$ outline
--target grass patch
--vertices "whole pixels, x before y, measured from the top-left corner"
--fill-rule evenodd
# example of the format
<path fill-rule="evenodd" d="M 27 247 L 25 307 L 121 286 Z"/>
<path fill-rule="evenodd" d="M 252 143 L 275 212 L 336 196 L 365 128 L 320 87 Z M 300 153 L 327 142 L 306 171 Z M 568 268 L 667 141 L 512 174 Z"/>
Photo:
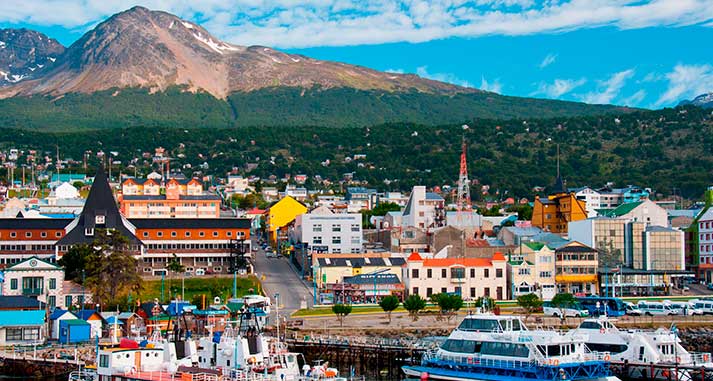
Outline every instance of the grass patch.
<path fill-rule="evenodd" d="M 185 279 L 185 300 L 192 301 L 194 297 L 205 295 L 206 303 L 211 303 L 214 296 L 220 296 L 222 300 L 226 300 L 232 296 L 233 288 L 233 277 L 204 277 L 200 278 L 189 278 Z M 256 277 L 251 276 L 237 278 L 237 296 L 239 297 L 251 293 L 251 289 L 256 293 L 260 293 L 261 289 L 260 284 Z M 157 298 L 161 299 L 161 287 L 162 280 L 147 280 L 143 282 L 143 289 L 140 294 L 141 300 L 146 301 L 152 300 Z M 181 280 L 179 276 L 178 278 L 166 278 L 163 282 L 164 294 L 163 301 L 169 300 L 169 295 L 174 296 L 181 294 Z"/>

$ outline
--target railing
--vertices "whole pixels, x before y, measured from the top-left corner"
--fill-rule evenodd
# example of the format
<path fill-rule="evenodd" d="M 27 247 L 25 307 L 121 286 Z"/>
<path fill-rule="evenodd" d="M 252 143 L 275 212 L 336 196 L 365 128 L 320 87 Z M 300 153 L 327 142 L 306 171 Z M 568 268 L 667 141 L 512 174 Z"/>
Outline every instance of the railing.
<path fill-rule="evenodd" d="M 699 365 L 705 364 L 707 363 L 711 363 L 713 358 L 709 352 L 689 352 L 690 357 L 690 361 L 692 364 Z"/>
<path fill-rule="evenodd" d="M 438 354 L 434 351 L 429 351 L 424 354 L 423 359 L 427 361 L 438 362 L 446 362 L 450 364 L 463 365 L 477 365 L 486 367 L 490 367 L 510 369 L 519 369 L 535 367 L 539 364 L 535 361 L 529 360 L 505 360 L 485 358 L 478 355 L 464 356 L 454 355 Z"/>

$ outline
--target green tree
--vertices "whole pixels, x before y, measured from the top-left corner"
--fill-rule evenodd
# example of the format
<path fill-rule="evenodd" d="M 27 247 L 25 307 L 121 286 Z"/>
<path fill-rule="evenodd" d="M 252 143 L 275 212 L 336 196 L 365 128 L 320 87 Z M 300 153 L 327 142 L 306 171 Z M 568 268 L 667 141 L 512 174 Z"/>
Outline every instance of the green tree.
<path fill-rule="evenodd" d="M 486 311 L 490 310 L 495 306 L 495 302 L 494 299 L 487 296 L 481 296 L 483 297 L 478 297 L 475 303 L 475 307 L 477 307 L 482 309 Z"/>
<path fill-rule="evenodd" d="M 439 293 L 431 296 L 431 301 L 438 305 L 440 311 L 440 315 L 445 317 L 450 320 L 455 313 L 462 308 L 463 304 L 463 300 L 460 295 L 444 293 Z"/>
<path fill-rule="evenodd" d="M 557 293 L 553 298 L 550 303 L 551 303 L 552 307 L 561 308 L 567 308 L 576 304 L 576 298 L 570 293 Z M 561 317 L 563 321 L 566 320 L 566 313 L 562 312 L 562 316 Z"/>
<path fill-rule="evenodd" d="M 118 302 L 118 298 L 129 292 L 140 292 L 142 280 L 137 268 L 137 260 L 129 250 L 129 242 L 126 237 L 113 230 L 101 229 L 95 229 L 96 238 L 91 245 L 93 251 L 87 259 L 85 285 L 91 290 L 96 302 L 102 305 Z"/>
<path fill-rule="evenodd" d="M 180 260 L 174 252 L 171 259 L 167 262 L 166 269 L 169 274 L 169 290 L 173 291 L 171 287 L 171 281 L 172 277 L 170 275 L 171 273 L 176 274 L 182 274 L 185 270 L 185 266 L 183 266 Z M 170 294 L 169 299 L 172 297 Z"/>
<path fill-rule="evenodd" d="M 391 321 L 391 312 L 399 306 L 400 303 L 399 298 L 393 295 L 389 295 L 382 298 L 379 304 L 383 311 L 387 313 L 389 324 Z"/>
<path fill-rule="evenodd" d="M 614 248 L 613 241 L 611 240 L 608 241 L 604 240 L 598 244 L 598 263 L 600 268 L 608 269 L 613 268 L 619 266 L 622 262 L 622 254 L 620 249 Z"/>
<path fill-rule="evenodd" d="M 525 320 L 527 320 L 532 313 L 537 311 L 541 308 L 543 303 L 541 299 L 533 293 L 529 293 L 531 294 L 521 295 L 517 297 L 517 303 L 525 312 L 526 316 Z"/>
<path fill-rule="evenodd" d="M 340 322 L 340 326 L 343 326 L 343 322 L 344 318 L 352 312 L 352 306 L 347 304 L 336 304 L 332 306 L 332 310 L 335 315 L 337 315 L 338 321 Z"/>
<path fill-rule="evenodd" d="M 405 310 L 407 310 L 413 321 L 416 321 L 418 318 L 418 313 L 426 307 L 426 300 L 421 297 L 420 295 L 416 294 L 412 294 L 404 300 L 403 305 Z"/>
<path fill-rule="evenodd" d="M 78 244 L 69 248 L 69 249 L 58 262 L 59 265 L 65 269 L 65 279 L 73 281 L 77 283 L 82 284 L 84 280 L 82 278 L 82 271 L 85 271 L 87 266 L 87 261 L 92 257 L 94 250 L 90 245 L 84 244 Z"/>

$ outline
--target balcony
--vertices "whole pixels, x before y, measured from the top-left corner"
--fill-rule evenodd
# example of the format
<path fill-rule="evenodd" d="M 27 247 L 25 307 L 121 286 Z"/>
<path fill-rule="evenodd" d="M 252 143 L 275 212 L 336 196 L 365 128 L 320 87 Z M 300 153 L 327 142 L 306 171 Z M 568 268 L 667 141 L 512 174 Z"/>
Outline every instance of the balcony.
<path fill-rule="evenodd" d="M 23 288 L 22 291 L 22 295 L 25 296 L 38 296 L 43 294 L 43 288 Z"/>
<path fill-rule="evenodd" d="M 462 284 L 466 282 L 466 279 L 464 278 L 451 278 L 451 283 L 458 284 Z"/>

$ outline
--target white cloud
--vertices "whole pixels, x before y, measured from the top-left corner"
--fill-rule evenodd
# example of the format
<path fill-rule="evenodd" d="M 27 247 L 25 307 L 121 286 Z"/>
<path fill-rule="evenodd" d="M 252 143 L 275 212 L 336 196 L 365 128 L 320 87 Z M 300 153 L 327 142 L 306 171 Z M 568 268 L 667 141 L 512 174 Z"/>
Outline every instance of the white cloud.
<path fill-rule="evenodd" d="M 487 81 L 485 77 L 482 77 L 481 82 L 480 90 L 492 92 L 500 94 L 502 93 L 502 83 L 498 80 L 500 79 L 496 79 L 491 82 Z"/>
<path fill-rule="evenodd" d="M 141 3 L 148 8 L 164 10 L 200 23 L 217 36 L 230 42 L 245 45 L 259 44 L 278 47 L 338 46 L 395 42 L 421 42 L 452 37 L 475 37 L 485 35 L 520 35 L 557 32 L 602 26 L 611 26 L 623 29 L 640 28 L 655 26 L 680 26 L 696 24 L 713 25 L 713 0 L 571 0 L 536 2 L 532 0 L 432 0 L 389 0 L 371 1 L 349 0 L 205 0 L 188 2 L 184 0 L 146 0 Z M 127 7 L 126 0 L 0 0 L 0 22 L 42 25 L 57 25 L 72 29 L 88 26 Z"/>
<path fill-rule="evenodd" d="M 581 97 L 584 102 L 594 104 L 609 104 L 617 97 L 628 79 L 630 79 L 635 73 L 634 69 L 631 69 L 619 72 L 612 75 L 609 79 L 602 81 L 598 81 L 598 87 L 597 91 L 590 92 Z"/>
<path fill-rule="evenodd" d="M 557 57 L 557 55 L 551 53 L 547 55 L 539 65 L 539 68 L 542 69 L 552 64 L 556 61 Z"/>
<path fill-rule="evenodd" d="M 668 81 L 668 85 L 666 90 L 659 98 L 655 104 L 657 106 L 668 104 L 674 105 L 681 100 L 695 97 L 695 96 L 713 91 L 713 66 L 708 64 L 694 65 L 677 64 L 672 71 L 664 75 Z"/>
<path fill-rule="evenodd" d="M 647 93 L 645 90 L 641 89 L 636 92 L 630 96 L 624 99 L 623 98 L 622 104 L 626 106 L 629 106 L 634 107 L 639 106 L 645 97 L 646 97 Z"/>
<path fill-rule="evenodd" d="M 459 78 L 451 73 L 431 73 L 427 71 L 428 67 L 426 66 L 421 66 L 416 69 L 416 74 L 421 77 L 443 82 L 446 82 L 465 87 L 474 87 L 467 81 Z"/>
<path fill-rule="evenodd" d="M 406 72 L 402 69 L 387 69 L 383 71 L 389 73 L 401 74 L 403 74 Z"/>
<path fill-rule="evenodd" d="M 543 82 L 538 85 L 538 88 L 532 95 L 542 94 L 548 97 L 553 98 L 558 98 L 563 95 L 570 92 L 574 89 L 586 83 L 586 78 L 581 78 L 576 80 L 572 79 L 555 79 L 553 83 L 549 84 Z"/>

